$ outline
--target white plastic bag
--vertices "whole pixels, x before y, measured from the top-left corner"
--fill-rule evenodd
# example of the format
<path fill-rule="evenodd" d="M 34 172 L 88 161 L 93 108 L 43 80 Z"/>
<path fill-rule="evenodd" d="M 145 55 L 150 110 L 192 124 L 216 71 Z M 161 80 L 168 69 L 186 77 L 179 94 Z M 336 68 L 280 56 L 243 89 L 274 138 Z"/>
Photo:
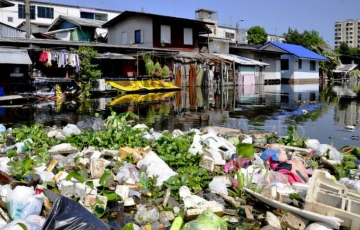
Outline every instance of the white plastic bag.
<path fill-rule="evenodd" d="M 41 230 L 41 226 L 37 225 L 38 224 L 31 223 L 22 219 L 16 219 L 1 228 L 1 230 L 24 230 L 22 226 L 20 225 L 24 225 L 25 226 L 27 230 Z"/>
<path fill-rule="evenodd" d="M 319 149 L 319 151 L 322 156 L 326 156 L 328 151 L 329 153 L 329 159 L 332 160 L 336 160 L 343 161 L 343 155 L 334 147 L 330 145 L 326 144 L 320 144 Z"/>
<path fill-rule="evenodd" d="M 21 211 L 20 217 L 25 220 L 28 216 L 33 215 L 38 215 L 41 213 L 41 209 L 42 209 L 44 195 L 41 193 L 30 197 L 30 201 Z"/>
<path fill-rule="evenodd" d="M 22 214 L 22 210 L 30 203 L 34 193 L 34 188 L 32 187 L 21 186 L 17 186 L 14 190 L 8 193 L 6 198 L 7 204 L 7 209 L 10 216 L 13 220 L 20 218 L 21 218 Z"/>

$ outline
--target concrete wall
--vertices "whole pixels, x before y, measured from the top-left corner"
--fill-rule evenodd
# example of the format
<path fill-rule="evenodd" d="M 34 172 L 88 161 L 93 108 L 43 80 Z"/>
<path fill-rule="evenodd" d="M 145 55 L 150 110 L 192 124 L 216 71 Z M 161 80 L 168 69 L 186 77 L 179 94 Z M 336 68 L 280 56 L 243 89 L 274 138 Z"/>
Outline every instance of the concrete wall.
<path fill-rule="evenodd" d="M 142 47 L 153 47 L 153 23 L 151 18 L 142 16 L 137 17 L 129 18 L 121 23 L 118 23 L 108 28 L 108 43 L 113 44 L 128 45 L 132 45 L 135 41 L 135 30 L 142 30 L 143 34 L 142 39 L 143 37 L 143 44 L 133 44 Z M 122 36 L 127 33 L 127 44 L 122 43 Z"/>
<path fill-rule="evenodd" d="M 288 83 L 302 83 L 300 82 L 314 83 L 319 81 L 319 61 L 315 61 L 315 70 L 310 70 L 310 64 L 311 60 L 303 59 L 302 60 L 302 67 L 303 68 L 299 69 L 299 59 L 292 55 L 288 55 L 286 54 L 281 56 L 281 59 L 288 59 L 289 61 L 289 70 L 281 70 L 281 77 L 283 81 L 285 80 L 290 82 Z"/>
<path fill-rule="evenodd" d="M 99 9 L 87 8 L 79 6 L 73 6 L 57 4 L 52 4 L 44 2 L 45 3 L 34 2 L 29 3 L 35 6 L 35 19 L 30 21 L 32 22 L 45 23 L 50 24 L 60 15 L 66 15 L 74 17 L 80 17 L 80 12 L 103 13 L 108 14 L 108 21 L 119 15 L 120 12 L 104 10 Z M 16 27 L 26 20 L 18 17 L 18 5 L 20 4 L 24 5 L 24 1 L 18 0 L 7 0 L 10 2 L 14 3 L 15 6 L 3 8 L 0 8 L 0 21 L 11 26 Z M 50 7 L 54 8 L 54 19 L 42 18 L 37 18 L 37 6 Z M 7 19 L 10 17 L 12 18 L 12 23 Z"/>

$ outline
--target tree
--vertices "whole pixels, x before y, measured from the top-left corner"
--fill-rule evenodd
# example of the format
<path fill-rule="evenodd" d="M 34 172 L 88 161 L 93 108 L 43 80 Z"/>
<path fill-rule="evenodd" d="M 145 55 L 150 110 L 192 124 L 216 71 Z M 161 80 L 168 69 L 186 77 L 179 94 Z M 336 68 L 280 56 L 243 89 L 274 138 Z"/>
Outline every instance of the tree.
<path fill-rule="evenodd" d="M 97 69 L 98 65 L 96 64 L 92 64 L 92 62 L 93 58 L 97 56 L 98 52 L 91 47 L 80 47 L 76 50 L 74 49 L 75 52 L 79 55 L 80 61 L 80 67 L 79 80 L 83 82 L 79 83 L 80 87 L 81 85 L 82 91 L 80 95 L 80 99 L 86 99 L 90 97 L 90 90 L 92 85 L 96 80 L 100 78 L 102 74 L 101 70 Z"/>
<path fill-rule="evenodd" d="M 302 45 L 302 41 L 303 37 L 302 36 L 298 31 L 297 29 L 294 30 L 290 28 L 288 28 L 288 32 L 283 34 L 283 36 L 285 39 L 285 43 L 293 44 L 298 45 Z"/>
<path fill-rule="evenodd" d="M 313 46 L 324 44 L 325 44 L 324 40 L 320 36 L 318 32 L 314 30 L 309 31 L 305 30 L 303 33 L 299 33 L 297 29 L 294 29 L 288 28 L 288 32 L 283 34 L 286 43 L 300 45 L 311 50 Z"/>
<path fill-rule="evenodd" d="M 340 45 L 339 50 L 338 50 L 340 54 L 345 55 L 349 55 L 350 53 L 350 48 L 346 42 L 341 42 Z"/>
<path fill-rule="evenodd" d="M 247 39 L 249 44 L 258 45 L 262 45 L 266 43 L 267 41 L 267 36 L 268 36 L 264 28 L 263 28 L 259 26 L 253 26 L 255 27 L 251 27 L 247 32 Z"/>

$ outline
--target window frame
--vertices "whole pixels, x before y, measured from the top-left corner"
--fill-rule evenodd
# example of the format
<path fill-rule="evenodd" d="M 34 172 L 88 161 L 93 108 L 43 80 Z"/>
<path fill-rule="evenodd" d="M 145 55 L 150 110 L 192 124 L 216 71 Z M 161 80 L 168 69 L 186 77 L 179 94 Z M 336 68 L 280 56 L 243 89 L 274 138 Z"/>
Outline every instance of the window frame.
<path fill-rule="evenodd" d="M 54 8 L 51 7 L 37 6 L 37 14 L 38 18 L 41 18 L 54 19 Z M 42 13 L 44 13 L 44 15 L 40 15 L 40 9 L 41 7 L 43 12 L 41 12 Z"/>
<path fill-rule="evenodd" d="M 298 62 L 298 69 L 301 70 L 302 68 L 302 59 L 299 59 Z"/>
<path fill-rule="evenodd" d="M 25 6 L 25 4 L 18 4 L 18 19 L 26 19 Z M 35 6 L 36 5 L 30 5 L 30 20 L 32 20 L 36 19 Z"/>
<path fill-rule="evenodd" d="M 97 20 L 104 21 L 108 21 L 108 14 L 104 13 L 94 13 L 94 19 Z"/>
<path fill-rule="evenodd" d="M 134 44 L 141 44 L 145 43 L 143 41 L 143 30 L 138 29 L 140 30 L 135 30 L 134 33 Z M 139 33 L 138 37 L 137 34 L 137 33 Z"/>
<path fill-rule="evenodd" d="M 184 45 L 194 45 L 193 34 L 193 29 L 191 28 L 185 28 L 183 29 L 184 35 Z M 186 32 L 187 30 L 188 32 L 188 33 Z M 187 35 L 189 36 L 186 36 Z"/>
<path fill-rule="evenodd" d="M 163 43 L 167 44 L 171 44 L 171 26 L 167 25 L 161 25 L 160 28 L 160 42 Z"/>
<path fill-rule="evenodd" d="M 316 71 L 316 61 L 314 60 L 310 60 L 310 65 L 309 63 L 310 71 Z"/>
<path fill-rule="evenodd" d="M 285 71 L 289 70 L 289 59 L 281 59 L 280 62 L 280 69 L 281 71 Z"/>

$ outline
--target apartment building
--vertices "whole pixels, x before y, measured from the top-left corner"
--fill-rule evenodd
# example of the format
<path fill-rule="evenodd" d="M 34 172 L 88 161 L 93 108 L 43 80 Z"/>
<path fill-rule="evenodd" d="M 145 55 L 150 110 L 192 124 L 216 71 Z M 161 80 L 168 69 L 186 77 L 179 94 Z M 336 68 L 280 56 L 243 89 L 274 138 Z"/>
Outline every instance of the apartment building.
<path fill-rule="evenodd" d="M 335 24 L 334 36 L 335 40 L 334 45 L 335 48 L 339 48 L 342 41 L 347 43 L 349 47 L 360 47 L 360 19 L 355 20 L 353 19 L 348 19 L 344 21 L 336 21 Z"/>
<path fill-rule="evenodd" d="M 45 28 L 51 24 L 60 15 L 65 15 L 75 17 L 100 20 L 105 22 L 111 20 L 117 16 L 122 12 L 112 10 L 92 8 L 79 6 L 47 2 L 37 1 L 30 1 L 30 16 L 32 25 L 40 25 Z M 15 5 L 4 8 L 0 8 L 0 22 L 7 24 L 11 26 L 16 27 L 24 23 L 25 19 L 25 7 L 24 0 L 7 0 Z M 42 31 L 35 31 L 38 32 L 44 32 Z"/>

